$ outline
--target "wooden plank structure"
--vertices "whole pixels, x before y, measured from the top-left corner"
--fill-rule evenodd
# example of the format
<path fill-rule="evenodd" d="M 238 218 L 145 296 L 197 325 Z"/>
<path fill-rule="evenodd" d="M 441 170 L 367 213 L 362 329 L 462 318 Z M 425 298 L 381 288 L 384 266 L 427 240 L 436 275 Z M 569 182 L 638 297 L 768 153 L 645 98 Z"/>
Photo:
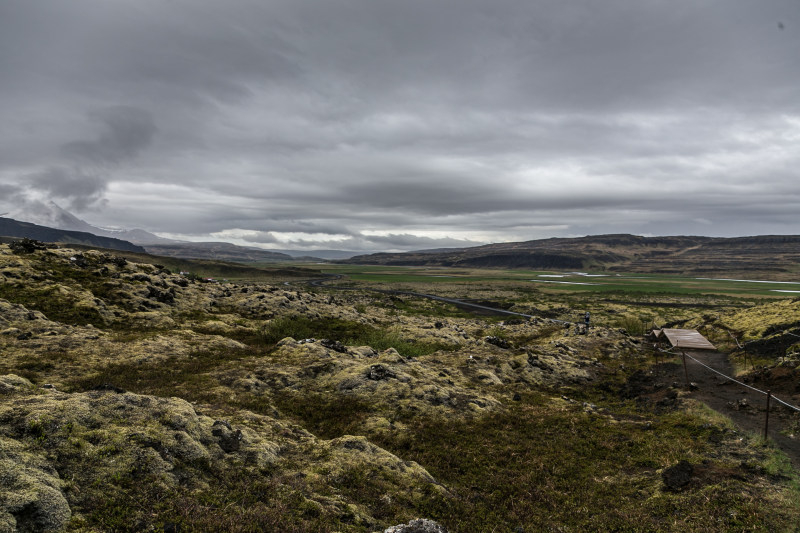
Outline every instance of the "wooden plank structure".
<path fill-rule="evenodd" d="M 716 350 L 716 348 L 712 343 L 696 330 L 692 329 L 665 329 L 653 330 L 653 334 L 657 340 L 667 339 L 672 347 L 695 350 Z"/>

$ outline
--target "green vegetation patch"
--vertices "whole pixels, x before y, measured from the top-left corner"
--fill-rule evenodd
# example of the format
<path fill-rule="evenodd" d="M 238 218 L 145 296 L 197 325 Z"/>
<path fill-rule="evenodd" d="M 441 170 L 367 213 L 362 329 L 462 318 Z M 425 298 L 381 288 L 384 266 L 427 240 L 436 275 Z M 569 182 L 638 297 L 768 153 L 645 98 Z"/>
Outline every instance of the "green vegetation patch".
<path fill-rule="evenodd" d="M 378 444 L 401 456 L 421 463 L 454 494 L 453 498 L 419 511 L 442 522 L 455 531 L 511 531 L 516 527 L 528 531 L 590 531 L 605 530 L 640 531 L 783 530 L 799 518 L 797 505 L 760 495 L 757 477 L 738 466 L 710 459 L 714 452 L 708 438 L 716 429 L 699 419 L 675 412 L 647 424 L 585 412 L 580 404 L 563 405 L 536 394 L 527 394 L 520 403 L 495 416 L 458 423 L 432 419 L 412 421 L 404 432 L 374 439 Z M 697 474 L 692 485 L 682 492 L 669 492 L 663 485 L 659 471 L 682 459 L 694 464 Z"/>
<path fill-rule="evenodd" d="M 800 291 L 800 283 L 774 282 L 759 280 L 712 278 L 689 276 L 646 274 L 610 274 L 602 272 L 575 273 L 571 272 L 456 268 L 438 270 L 431 267 L 362 266 L 354 265 L 331 265 L 322 268 L 326 272 L 344 275 L 354 281 L 381 284 L 403 283 L 434 286 L 447 283 L 481 284 L 502 282 L 511 283 L 525 282 L 541 290 L 557 293 L 630 293 L 672 295 L 719 295 L 781 298 L 788 293 L 776 291 Z"/>
<path fill-rule="evenodd" d="M 168 487 L 156 476 L 139 476 L 132 472 L 114 479 L 102 480 L 102 486 L 94 486 L 84 495 L 77 498 L 80 508 L 90 510 L 87 514 L 73 520 L 67 531 L 83 531 L 88 526 L 104 531 L 137 532 L 150 525 L 161 531 L 225 531 L 234 532 L 283 531 L 293 533 L 328 530 L 340 522 L 339 516 L 324 511 L 321 507 L 311 506 L 300 490 L 292 490 L 299 482 L 286 476 L 268 474 L 243 476 L 237 468 L 212 468 L 207 465 L 179 464 L 175 465 L 186 478 L 209 479 L 212 483 L 200 490 L 192 490 L 188 487 Z"/>
<path fill-rule="evenodd" d="M 239 361 L 248 357 L 259 356 L 258 348 L 209 351 L 200 351 L 185 359 L 173 360 L 166 364 L 112 363 L 93 373 L 67 380 L 67 389 L 73 391 L 84 391 L 99 387 L 114 387 L 142 394 L 149 394 L 166 397 L 179 396 L 190 401 L 212 403 L 217 403 L 220 399 L 214 388 L 218 383 L 208 374 L 212 371 L 227 363 Z"/>
<path fill-rule="evenodd" d="M 285 337 L 291 337 L 297 340 L 312 338 L 320 339 L 325 338 L 354 346 L 369 346 L 379 351 L 394 347 L 401 355 L 408 357 L 429 355 L 439 350 L 455 350 L 458 346 L 442 343 L 418 342 L 411 338 L 407 338 L 393 328 L 377 328 L 360 322 L 335 318 L 312 318 L 301 316 L 293 317 L 280 317 L 268 323 L 262 330 L 261 334 L 263 342 L 269 345 L 273 345 Z"/>
<path fill-rule="evenodd" d="M 85 325 L 89 324 L 102 325 L 105 321 L 100 313 L 94 308 L 78 305 L 78 299 L 64 294 L 56 286 L 49 286 L 37 288 L 26 285 L 5 283 L 0 285 L 0 298 L 22 305 L 29 309 L 40 311 L 51 320 L 74 325 Z"/>

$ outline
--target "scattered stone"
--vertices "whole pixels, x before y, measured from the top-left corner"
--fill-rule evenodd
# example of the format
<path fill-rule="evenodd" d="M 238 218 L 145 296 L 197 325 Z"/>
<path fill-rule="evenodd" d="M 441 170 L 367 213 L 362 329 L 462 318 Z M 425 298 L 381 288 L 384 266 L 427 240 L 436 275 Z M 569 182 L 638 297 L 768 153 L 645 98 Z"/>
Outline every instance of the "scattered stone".
<path fill-rule="evenodd" d="M 125 390 L 112 384 L 107 383 L 103 383 L 96 386 L 92 388 L 92 390 L 99 391 L 108 391 L 113 392 L 119 394 L 126 392 Z"/>
<path fill-rule="evenodd" d="M 746 398 L 742 398 L 734 402 L 728 402 L 728 406 L 733 409 L 737 411 L 741 411 L 750 409 L 751 407 L 747 399 Z"/>
<path fill-rule="evenodd" d="M 239 450 L 243 437 L 242 430 L 233 430 L 229 422 L 217 420 L 212 426 L 212 435 L 218 437 L 218 442 L 221 448 L 227 453 L 231 453 Z"/>
<path fill-rule="evenodd" d="M 162 303 L 170 304 L 174 304 L 175 296 L 175 289 L 171 287 L 170 289 L 166 290 L 162 290 L 152 285 L 148 287 L 148 293 L 147 298 L 155 300 Z"/>
<path fill-rule="evenodd" d="M 674 491 L 679 491 L 689 484 L 694 470 L 693 466 L 687 460 L 682 460 L 678 463 L 665 469 L 662 473 L 662 478 L 667 489 Z"/>
<path fill-rule="evenodd" d="M 488 343 L 503 349 L 509 349 L 512 345 L 506 340 L 496 336 L 487 336 L 483 339 Z"/>
<path fill-rule="evenodd" d="M 374 364 L 376 365 L 371 365 L 367 374 L 367 378 L 374 381 L 378 381 L 397 377 L 396 373 L 387 367 L 383 365 L 379 364 Z"/>
<path fill-rule="evenodd" d="M 434 521 L 426 519 L 414 519 L 406 524 L 402 524 L 390 527 L 383 531 L 385 533 L 448 533 L 448 530 L 443 526 Z"/>
<path fill-rule="evenodd" d="M 26 238 L 12 242 L 8 245 L 12 252 L 19 255 L 22 254 L 29 254 L 39 250 L 46 250 L 47 246 L 46 244 L 37 240 Z"/>
<path fill-rule="evenodd" d="M 347 353 L 347 347 L 340 342 L 335 340 L 325 339 L 321 339 L 319 343 L 325 347 L 340 353 Z"/>
<path fill-rule="evenodd" d="M 678 391 L 675 389 L 671 389 L 667 392 L 663 398 L 656 402 L 657 405 L 663 407 L 673 406 L 677 403 L 678 395 Z"/>
<path fill-rule="evenodd" d="M 76 254 L 70 258 L 70 262 L 74 265 L 80 268 L 86 268 L 89 264 L 86 258 L 83 254 Z"/>

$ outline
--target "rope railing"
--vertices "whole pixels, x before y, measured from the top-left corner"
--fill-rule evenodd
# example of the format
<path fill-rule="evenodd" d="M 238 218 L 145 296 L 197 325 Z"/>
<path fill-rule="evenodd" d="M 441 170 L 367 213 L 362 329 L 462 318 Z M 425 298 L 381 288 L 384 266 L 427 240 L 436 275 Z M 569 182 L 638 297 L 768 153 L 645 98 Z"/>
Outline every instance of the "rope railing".
<path fill-rule="evenodd" d="M 692 360 L 707 369 L 731 381 L 756 392 L 768 396 L 787 407 L 793 410 L 800 412 L 800 407 L 795 406 L 788 403 L 769 392 L 761 390 L 755 387 L 751 386 L 721 372 L 707 365 L 690 355 L 686 354 L 686 357 Z"/>
<path fill-rule="evenodd" d="M 796 412 L 800 412 L 800 408 L 785 401 L 778 397 L 772 395 L 771 391 L 764 391 L 734 378 L 707 365 L 693 356 L 686 354 L 685 350 L 678 345 L 674 347 L 679 349 L 683 358 L 683 364 L 686 380 L 687 388 L 689 385 L 689 377 L 686 359 L 690 359 L 701 366 L 722 377 L 729 381 L 758 393 L 766 396 L 766 402 L 765 417 L 763 435 L 765 442 L 768 437 L 770 402 L 773 399 L 787 408 Z M 679 354 L 670 350 L 665 350 L 654 344 L 654 351 L 675 356 Z"/>
<path fill-rule="evenodd" d="M 685 350 L 678 345 L 674 347 L 680 349 L 683 360 L 683 364 L 687 387 L 689 386 L 689 380 L 688 367 L 686 359 L 690 359 L 701 366 L 722 377 L 729 381 L 766 396 L 766 403 L 763 438 L 766 442 L 768 438 L 769 419 L 770 409 L 770 402 L 773 398 L 779 403 L 793 411 L 800 412 L 800 408 L 772 395 L 771 390 L 764 391 L 736 379 L 707 365 L 691 355 L 687 355 Z M 663 353 L 669 353 L 672 355 L 678 355 L 671 351 L 659 350 Z"/>

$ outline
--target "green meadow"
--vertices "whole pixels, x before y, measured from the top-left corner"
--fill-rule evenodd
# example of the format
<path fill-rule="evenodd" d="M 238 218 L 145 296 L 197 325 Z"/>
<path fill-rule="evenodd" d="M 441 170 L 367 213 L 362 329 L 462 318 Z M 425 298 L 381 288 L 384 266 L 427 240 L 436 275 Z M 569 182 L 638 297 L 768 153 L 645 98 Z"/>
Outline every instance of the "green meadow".
<path fill-rule="evenodd" d="M 800 295 L 800 282 L 780 282 L 765 280 L 740 280 L 734 279 L 686 277 L 671 275 L 586 273 L 545 271 L 489 269 L 463 269 L 419 267 L 337 265 L 325 265 L 320 267 L 324 273 L 344 276 L 345 280 L 366 284 L 415 284 L 474 283 L 513 284 L 517 286 L 527 284 L 540 291 L 556 293 L 607 293 L 620 292 L 686 295 L 723 295 L 735 297 L 767 297 L 786 298 L 795 294 Z"/>

